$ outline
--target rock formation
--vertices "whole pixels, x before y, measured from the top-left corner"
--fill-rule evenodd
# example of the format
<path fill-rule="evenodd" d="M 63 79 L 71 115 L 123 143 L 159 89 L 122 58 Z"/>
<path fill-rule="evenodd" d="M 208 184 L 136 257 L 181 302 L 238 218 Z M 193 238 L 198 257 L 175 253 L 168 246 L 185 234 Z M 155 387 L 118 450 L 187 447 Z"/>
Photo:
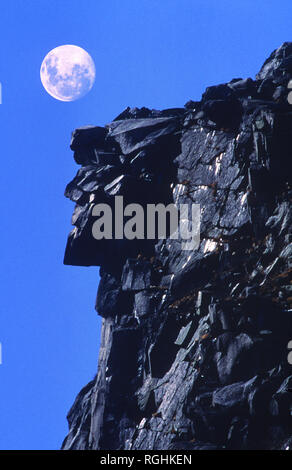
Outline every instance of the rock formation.
<path fill-rule="evenodd" d="M 255 80 L 236 78 L 225 84 L 208 87 L 199 102 L 189 101 L 184 107 L 159 111 L 142 108 L 127 109 L 105 127 L 87 127 L 74 130 L 71 145 L 76 163 L 81 165 L 76 176 L 66 189 L 65 195 L 76 203 L 72 223 L 75 227 L 69 236 L 64 261 L 68 265 L 100 266 L 100 281 L 95 309 L 103 318 L 97 376 L 81 390 L 68 414 L 69 432 L 62 449 L 286 449 L 292 446 L 291 430 L 292 368 L 288 361 L 288 343 L 291 339 L 292 287 L 291 201 L 292 107 L 288 100 L 288 84 L 292 77 L 292 43 L 285 43 L 266 60 Z M 194 251 L 182 250 L 180 241 L 169 238 L 162 240 L 95 240 L 92 235 L 92 207 L 102 201 L 112 206 L 116 195 L 124 196 L 125 204 L 171 203 L 200 204 L 201 214 L 200 247 Z"/>

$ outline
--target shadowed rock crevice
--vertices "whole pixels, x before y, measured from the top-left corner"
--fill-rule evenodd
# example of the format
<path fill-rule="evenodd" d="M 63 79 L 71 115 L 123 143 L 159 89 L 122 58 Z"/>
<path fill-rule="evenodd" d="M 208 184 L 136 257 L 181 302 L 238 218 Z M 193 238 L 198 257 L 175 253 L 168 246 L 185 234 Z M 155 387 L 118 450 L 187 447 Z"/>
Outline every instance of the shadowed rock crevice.
<path fill-rule="evenodd" d="M 292 283 L 291 204 L 292 109 L 287 99 L 289 82 L 292 78 L 292 43 L 285 43 L 266 60 L 255 80 L 236 78 L 227 83 L 207 88 L 200 101 L 189 101 L 184 107 L 160 111 L 143 108 L 128 108 L 105 127 L 86 127 L 74 131 L 71 144 L 75 160 L 81 166 L 76 176 L 66 189 L 65 195 L 76 203 L 72 221 L 74 228 L 69 236 L 64 259 L 66 265 L 101 266 L 96 308 L 103 318 L 102 335 L 97 376 L 78 395 L 68 415 L 69 431 L 62 449 L 283 449 L 291 446 L 291 387 L 292 367 L 288 361 L 288 343 L 292 338 Z M 200 204 L 201 226 L 199 249 L 182 251 L 181 241 L 170 238 L 147 240 L 127 239 L 95 240 L 92 235 L 93 208 L 96 203 L 108 203 L 115 210 L 115 196 L 123 196 L 124 204 L 139 203 L 144 208 L 150 203 Z"/>

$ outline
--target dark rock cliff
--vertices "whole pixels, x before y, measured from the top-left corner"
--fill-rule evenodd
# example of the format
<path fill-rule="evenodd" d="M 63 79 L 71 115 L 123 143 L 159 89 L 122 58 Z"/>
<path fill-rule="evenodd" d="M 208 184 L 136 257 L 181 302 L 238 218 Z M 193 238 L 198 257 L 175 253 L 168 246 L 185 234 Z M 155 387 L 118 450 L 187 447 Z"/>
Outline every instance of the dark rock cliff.
<path fill-rule="evenodd" d="M 71 145 L 75 160 L 81 166 L 76 176 L 66 189 L 66 196 L 76 203 L 72 223 L 75 227 L 69 236 L 65 256 L 65 264 L 101 266 L 96 308 L 103 320 L 97 377 L 81 390 L 68 414 L 69 432 L 62 449 L 280 449 L 292 446 L 291 429 L 292 367 L 288 361 L 288 343 L 291 339 L 292 289 L 291 199 L 292 107 L 288 102 L 288 83 L 292 76 L 292 43 L 285 43 L 267 59 L 255 80 L 237 78 L 228 83 L 207 88 L 200 102 L 190 101 L 182 108 L 159 111 L 142 108 L 127 109 L 105 128 L 93 127 L 78 129 L 73 133 Z M 171 203 L 200 204 L 201 214 L 200 247 L 194 250 L 182 250 L 180 241 L 169 238 L 162 240 L 95 240 L 92 235 L 92 207 L 103 201 L 114 207 L 114 197 L 123 195 L 125 204 Z"/>

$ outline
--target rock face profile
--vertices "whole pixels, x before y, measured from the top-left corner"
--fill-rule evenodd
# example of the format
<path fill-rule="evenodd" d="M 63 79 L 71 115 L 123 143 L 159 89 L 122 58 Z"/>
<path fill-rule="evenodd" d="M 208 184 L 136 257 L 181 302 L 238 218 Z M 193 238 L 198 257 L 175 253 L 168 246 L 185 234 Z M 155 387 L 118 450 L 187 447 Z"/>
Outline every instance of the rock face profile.
<path fill-rule="evenodd" d="M 81 390 L 68 414 L 69 432 L 63 443 L 62 449 L 138 450 L 185 449 L 287 449 L 292 447 L 291 417 L 292 409 L 292 367 L 288 359 L 288 344 L 292 339 L 292 241 L 291 176 L 292 144 L 292 106 L 288 101 L 288 84 L 292 77 L 292 43 L 285 43 L 266 60 L 255 80 L 236 78 L 227 83 L 207 88 L 200 102 L 190 100 L 184 107 L 159 111 L 147 109 L 128 108 L 105 127 L 85 127 L 73 131 L 71 146 L 80 169 L 64 194 L 76 203 L 72 219 L 73 229 L 68 238 L 64 261 L 66 265 L 100 266 L 100 281 L 95 309 L 103 319 L 97 376 Z M 200 248 L 182 251 L 180 239 L 95 239 L 92 235 L 93 207 L 100 202 L 114 207 L 115 196 L 123 196 L 125 204 L 201 204 Z"/>

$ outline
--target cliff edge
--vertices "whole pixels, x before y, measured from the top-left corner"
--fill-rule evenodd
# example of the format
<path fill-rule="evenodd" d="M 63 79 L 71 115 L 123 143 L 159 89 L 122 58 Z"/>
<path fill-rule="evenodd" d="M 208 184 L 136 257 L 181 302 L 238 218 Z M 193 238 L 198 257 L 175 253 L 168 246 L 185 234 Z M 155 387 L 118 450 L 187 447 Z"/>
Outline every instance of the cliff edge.
<path fill-rule="evenodd" d="M 74 131 L 71 144 L 75 160 L 80 167 L 76 176 L 66 189 L 65 195 L 76 203 L 72 219 L 73 229 L 68 238 L 64 262 L 69 265 L 100 266 L 100 279 L 95 310 L 103 317 L 98 369 L 95 379 L 82 389 L 68 414 L 69 432 L 63 443 L 62 449 L 283 449 L 291 448 L 292 367 L 288 360 L 288 344 L 292 337 L 292 281 L 291 207 L 292 107 L 288 100 L 288 84 L 292 77 L 292 43 L 285 43 L 266 60 L 255 80 L 236 78 L 227 83 L 207 88 L 200 102 L 190 101 L 182 108 L 158 110 L 128 108 L 106 127 L 85 127 Z M 195 250 L 182 250 L 181 241 L 168 236 L 164 239 L 132 239 L 117 238 L 96 240 L 92 235 L 94 205 L 103 203 L 115 210 L 115 196 L 123 196 L 124 204 L 177 204 L 200 204 L 200 246 Z"/>

